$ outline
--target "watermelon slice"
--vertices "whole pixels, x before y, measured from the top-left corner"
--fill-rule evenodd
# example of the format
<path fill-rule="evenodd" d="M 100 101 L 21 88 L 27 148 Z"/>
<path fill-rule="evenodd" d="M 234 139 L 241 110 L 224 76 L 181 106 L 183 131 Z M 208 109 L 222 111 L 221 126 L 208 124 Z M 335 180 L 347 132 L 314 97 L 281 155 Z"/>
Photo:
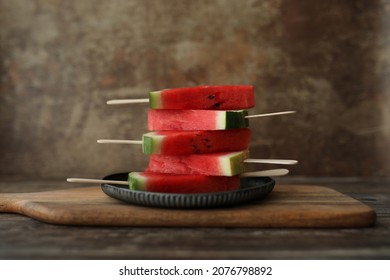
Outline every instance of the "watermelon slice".
<path fill-rule="evenodd" d="M 249 152 L 245 150 L 246 151 L 230 152 L 225 152 L 209 154 L 196 154 L 180 156 L 168 155 L 150 155 L 149 165 L 146 171 L 149 172 L 176 174 L 191 174 L 215 176 L 233 176 L 244 172 L 244 160 L 248 158 Z"/>
<path fill-rule="evenodd" d="M 249 123 L 245 116 L 247 116 L 247 111 L 243 110 L 228 111 L 208 110 L 162 110 L 150 109 L 148 112 L 148 129 L 153 130 L 220 130 L 242 128 L 248 127 Z"/>
<path fill-rule="evenodd" d="M 240 176 L 234 176 L 229 177 L 221 176 L 190 175 L 166 174 L 147 172 L 130 172 L 128 178 L 130 189 L 150 192 L 173 193 L 182 193 L 186 194 L 193 193 L 204 193 L 226 191 L 239 189 L 240 185 Z"/>
<path fill-rule="evenodd" d="M 251 132 L 247 127 L 242 129 L 220 130 L 209 131 L 205 130 L 193 131 L 166 131 L 150 132 L 143 135 L 142 140 L 142 149 L 145 154 L 154 154 L 177 155 L 193 154 L 214 153 L 228 151 L 238 151 L 248 149 L 249 145 Z"/>
<path fill-rule="evenodd" d="M 250 85 L 227 85 L 223 86 L 219 85 L 220 86 L 202 86 L 183 88 L 166 89 L 159 91 L 154 91 L 149 93 L 149 98 L 150 108 L 157 109 L 201 109 L 224 110 L 231 110 L 252 108 L 255 104 L 254 97 L 254 87 Z"/>

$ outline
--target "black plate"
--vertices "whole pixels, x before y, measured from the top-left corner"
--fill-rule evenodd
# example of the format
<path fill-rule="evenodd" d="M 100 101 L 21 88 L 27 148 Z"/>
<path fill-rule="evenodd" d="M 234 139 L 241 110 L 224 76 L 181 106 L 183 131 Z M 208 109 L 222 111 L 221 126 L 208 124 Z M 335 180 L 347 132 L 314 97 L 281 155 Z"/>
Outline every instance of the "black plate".
<path fill-rule="evenodd" d="M 192 194 L 182 194 L 160 193 L 131 190 L 124 185 L 106 184 L 102 184 L 101 187 L 104 193 L 111 197 L 127 203 L 138 205 L 165 208 L 210 208 L 232 206 L 264 198 L 273 190 L 275 183 L 274 179 L 267 177 L 247 177 L 241 179 L 241 188 L 237 190 L 231 191 L 210 193 Z M 128 173 L 120 173 L 106 176 L 102 179 L 110 180 L 127 181 L 128 177 Z"/>

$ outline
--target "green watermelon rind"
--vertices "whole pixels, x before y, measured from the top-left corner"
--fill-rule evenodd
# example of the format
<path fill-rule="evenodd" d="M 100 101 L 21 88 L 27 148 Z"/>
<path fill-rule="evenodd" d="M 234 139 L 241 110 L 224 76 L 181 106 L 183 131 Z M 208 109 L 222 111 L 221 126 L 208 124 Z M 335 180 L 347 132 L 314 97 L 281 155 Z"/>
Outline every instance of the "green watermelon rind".
<path fill-rule="evenodd" d="M 163 136 L 160 136 L 158 135 L 154 132 L 151 132 L 143 134 L 142 139 L 142 150 L 144 154 L 159 154 L 161 150 L 162 140 L 163 142 Z"/>
<path fill-rule="evenodd" d="M 230 129 L 245 128 L 249 126 L 249 123 L 246 117 L 248 115 L 247 111 L 243 110 L 236 110 L 232 111 L 220 111 L 217 117 L 218 118 L 217 123 L 217 128 L 220 129 Z"/>
<path fill-rule="evenodd" d="M 161 95 L 161 91 L 151 91 L 153 92 L 149 92 L 149 107 L 153 109 L 162 109 L 162 102 Z"/>
<path fill-rule="evenodd" d="M 237 152 L 233 152 L 221 157 L 220 160 L 220 164 L 223 176 L 232 176 L 243 173 L 245 171 L 244 168 L 244 160 L 248 158 L 249 156 L 249 152 L 247 151 L 239 151 Z"/>
<path fill-rule="evenodd" d="M 145 178 L 138 173 L 140 172 L 132 172 L 128 174 L 129 189 L 131 190 L 135 190 L 144 191 L 146 190 L 146 178 Z"/>

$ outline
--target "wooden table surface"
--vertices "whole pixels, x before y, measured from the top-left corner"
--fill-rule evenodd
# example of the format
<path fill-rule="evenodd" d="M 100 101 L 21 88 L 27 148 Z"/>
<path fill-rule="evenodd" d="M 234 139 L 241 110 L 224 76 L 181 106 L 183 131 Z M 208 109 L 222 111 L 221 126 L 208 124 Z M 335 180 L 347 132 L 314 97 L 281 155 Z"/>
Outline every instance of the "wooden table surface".
<path fill-rule="evenodd" d="M 349 229 L 273 229 L 179 228 L 95 227 L 61 226 L 42 223 L 17 214 L 0 213 L 0 259 L 390 259 L 390 179 L 330 178 L 303 178 L 285 177 L 277 180 L 277 183 L 290 184 L 313 184 L 329 187 L 346 194 L 372 207 L 377 213 L 376 226 L 371 228 Z M 29 192 L 73 188 L 73 185 L 57 181 L 45 181 L 27 182 L 3 179 L 0 183 L 0 192 Z"/>

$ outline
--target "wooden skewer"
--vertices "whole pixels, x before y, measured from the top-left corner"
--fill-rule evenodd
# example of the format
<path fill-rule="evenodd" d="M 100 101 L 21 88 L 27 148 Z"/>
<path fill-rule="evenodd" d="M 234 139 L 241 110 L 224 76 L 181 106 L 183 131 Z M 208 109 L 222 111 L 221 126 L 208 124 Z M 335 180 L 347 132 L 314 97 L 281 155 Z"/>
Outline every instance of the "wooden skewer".
<path fill-rule="evenodd" d="M 122 140 L 104 139 L 100 139 L 96 141 L 98 142 L 96 143 L 111 144 L 131 144 L 142 145 L 143 143 L 143 141 L 141 140 Z"/>
<path fill-rule="evenodd" d="M 246 163 L 256 163 L 273 164 L 289 165 L 293 165 L 298 163 L 298 161 L 297 160 L 283 159 L 247 159 L 243 161 Z"/>
<path fill-rule="evenodd" d="M 127 104 L 144 103 L 149 103 L 149 99 L 147 98 L 143 98 L 145 99 L 123 99 L 111 100 L 107 101 L 107 104 L 110 105 L 118 105 Z"/>
<path fill-rule="evenodd" d="M 282 111 L 284 112 L 280 112 L 268 113 L 262 114 L 250 115 L 244 117 L 248 119 L 253 118 L 264 117 L 271 116 L 280 115 L 296 113 L 296 111 Z"/>
<path fill-rule="evenodd" d="M 240 177 L 257 177 L 278 176 L 283 176 L 288 174 L 290 170 L 286 169 L 272 169 L 268 170 L 259 171 L 251 172 L 247 172 L 240 174 Z M 105 183 L 112 184 L 124 185 L 128 185 L 128 181 L 105 180 L 97 179 L 75 178 L 74 178 L 67 178 L 67 182 L 76 183 L 86 183 L 101 184 Z"/>
<path fill-rule="evenodd" d="M 277 176 L 283 176 L 288 174 L 290 170 L 286 169 L 272 169 L 270 170 L 259 171 L 251 172 L 246 172 L 241 174 L 241 177 L 260 177 Z"/>
<path fill-rule="evenodd" d="M 95 179 L 76 178 L 75 178 L 67 178 L 67 182 L 78 183 L 93 183 L 100 184 L 105 183 L 112 184 L 126 185 L 130 184 L 126 181 L 107 180 Z"/>

